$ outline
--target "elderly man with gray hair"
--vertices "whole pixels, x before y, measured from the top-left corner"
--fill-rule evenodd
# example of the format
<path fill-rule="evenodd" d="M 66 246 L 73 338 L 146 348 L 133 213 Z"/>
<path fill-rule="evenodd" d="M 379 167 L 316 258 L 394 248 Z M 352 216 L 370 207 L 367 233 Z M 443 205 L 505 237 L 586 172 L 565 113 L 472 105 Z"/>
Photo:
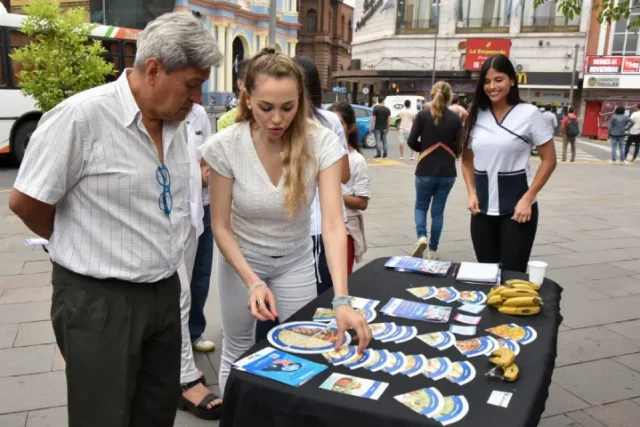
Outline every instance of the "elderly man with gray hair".
<path fill-rule="evenodd" d="M 10 197 L 9 206 L 34 233 L 48 240 L 53 267 L 52 279 L 53 291 L 51 315 L 56 339 L 66 363 L 69 427 L 173 427 L 180 394 L 180 357 L 181 351 L 180 284 L 176 271 L 183 261 L 185 231 L 190 225 L 189 190 L 190 163 L 184 119 L 201 96 L 201 86 L 209 78 L 211 67 L 219 65 L 221 56 L 213 39 L 199 20 L 187 13 L 168 13 L 151 22 L 140 35 L 134 68 L 125 70 L 117 81 L 78 94 L 66 100 L 44 115 L 32 137 Z"/>

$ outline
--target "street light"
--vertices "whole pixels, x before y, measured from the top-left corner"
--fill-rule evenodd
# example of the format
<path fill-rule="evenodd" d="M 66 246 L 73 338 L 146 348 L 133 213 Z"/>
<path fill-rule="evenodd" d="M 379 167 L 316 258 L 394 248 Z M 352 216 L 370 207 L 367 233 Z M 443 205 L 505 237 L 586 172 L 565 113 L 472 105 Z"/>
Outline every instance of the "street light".
<path fill-rule="evenodd" d="M 434 42 L 433 64 L 432 65 L 432 76 L 431 83 L 432 89 L 435 84 L 436 68 L 436 58 L 437 46 L 439 26 L 439 10 L 440 0 L 435 0 L 436 6 L 435 4 L 436 24 L 436 30 Z"/>
<path fill-rule="evenodd" d="M 570 90 L 569 102 L 569 106 L 572 107 L 573 105 L 573 100 L 574 86 L 576 78 L 577 68 L 577 61 L 579 49 L 579 44 L 576 44 L 575 47 L 574 57 L 574 61 L 572 75 Z"/>

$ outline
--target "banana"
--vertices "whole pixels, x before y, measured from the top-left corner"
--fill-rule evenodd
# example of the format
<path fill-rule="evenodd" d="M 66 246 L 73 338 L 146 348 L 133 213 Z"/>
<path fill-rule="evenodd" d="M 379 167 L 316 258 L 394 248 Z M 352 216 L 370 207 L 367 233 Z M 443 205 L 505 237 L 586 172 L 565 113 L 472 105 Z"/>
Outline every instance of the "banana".
<path fill-rule="evenodd" d="M 502 348 L 495 351 L 490 355 L 494 357 L 489 358 L 489 362 L 496 365 L 501 367 L 504 369 L 514 363 L 515 359 L 515 353 L 511 350 L 506 348 Z"/>
<path fill-rule="evenodd" d="M 518 366 L 514 363 L 505 368 L 504 370 L 504 374 L 503 375 L 506 381 L 511 382 L 515 381 L 518 378 L 519 370 Z"/>
<path fill-rule="evenodd" d="M 539 313 L 541 309 L 541 306 L 531 307 L 520 307 L 502 306 L 498 308 L 500 313 L 511 315 L 534 315 Z"/>
<path fill-rule="evenodd" d="M 523 284 L 528 286 L 537 291 L 538 290 L 540 289 L 540 285 L 532 282 L 520 279 L 513 279 L 505 281 L 505 285 L 508 287 L 513 287 L 513 285 L 518 284 Z"/>
<path fill-rule="evenodd" d="M 500 292 L 501 296 L 506 299 L 516 297 L 531 296 L 535 297 L 539 297 L 539 296 L 538 292 L 532 290 L 520 289 L 507 289 Z"/>
<path fill-rule="evenodd" d="M 496 286 L 498 287 L 493 287 L 487 295 L 487 298 L 491 298 L 492 296 L 497 295 L 503 290 L 507 289 L 507 287 L 503 286 Z"/>
<path fill-rule="evenodd" d="M 510 288 L 517 289 L 523 289 L 527 290 L 538 291 L 535 289 L 531 286 L 527 284 L 521 283 L 518 283 L 511 285 Z"/>
<path fill-rule="evenodd" d="M 543 305 L 541 298 L 537 297 L 529 296 L 524 296 L 522 297 L 515 297 L 507 299 L 503 302 L 503 306 L 510 307 L 535 307 Z"/>
<path fill-rule="evenodd" d="M 503 300 L 501 295 L 495 295 L 488 298 L 487 303 L 488 305 L 493 306 L 498 306 L 502 304 Z"/>

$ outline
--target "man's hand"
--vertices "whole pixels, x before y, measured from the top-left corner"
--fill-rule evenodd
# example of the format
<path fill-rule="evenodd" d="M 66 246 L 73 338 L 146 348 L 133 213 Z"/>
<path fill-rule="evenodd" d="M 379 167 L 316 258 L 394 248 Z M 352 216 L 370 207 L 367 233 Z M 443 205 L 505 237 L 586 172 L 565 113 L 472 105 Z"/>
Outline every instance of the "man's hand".
<path fill-rule="evenodd" d="M 25 194 L 14 188 L 11 192 L 9 198 L 9 207 L 11 211 L 15 213 L 32 232 L 45 239 L 49 240 L 53 232 L 54 219 L 55 213 L 55 206 L 42 202 Z"/>

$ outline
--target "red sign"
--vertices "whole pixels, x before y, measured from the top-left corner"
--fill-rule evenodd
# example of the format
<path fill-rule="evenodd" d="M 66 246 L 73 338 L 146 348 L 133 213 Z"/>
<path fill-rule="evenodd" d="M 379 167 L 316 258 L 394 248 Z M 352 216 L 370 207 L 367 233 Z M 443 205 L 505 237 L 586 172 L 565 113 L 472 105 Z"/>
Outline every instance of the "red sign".
<path fill-rule="evenodd" d="M 640 73 L 640 56 L 587 56 L 585 63 L 585 74 L 611 74 Z"/>
<path fill-rule="evenodd" d="M 466 40 L 466 46 L 465 69 L 473 71 L 479 71 L 486 60 L 493 55 L 502 54 L 509 56 L 511 41 L 507 39 L 498 39 L 472 38 Z"/>

